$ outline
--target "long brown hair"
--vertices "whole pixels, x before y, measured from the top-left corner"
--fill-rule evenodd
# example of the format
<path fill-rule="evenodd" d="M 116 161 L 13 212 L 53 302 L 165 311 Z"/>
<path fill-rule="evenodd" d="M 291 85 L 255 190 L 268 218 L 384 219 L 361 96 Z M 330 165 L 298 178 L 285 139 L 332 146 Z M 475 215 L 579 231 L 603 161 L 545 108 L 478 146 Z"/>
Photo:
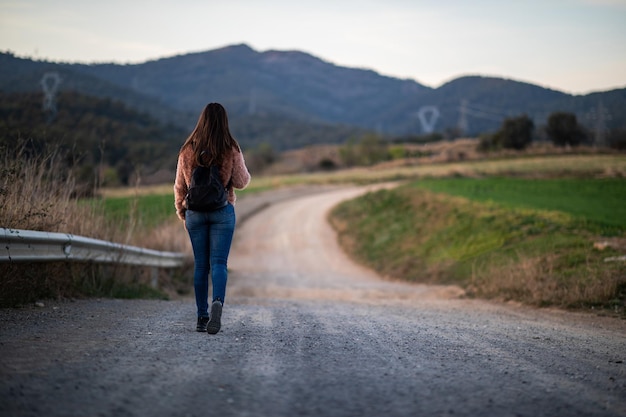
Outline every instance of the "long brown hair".
<path fill-rule="evenodd" d="M 196 162 L 200 165 L 221 165 L 224 155 L 233 148 L 240 152 L 241 150 L 237 141 L 235 140 L 230 132 L 227 113 L 224 107 L 218 103 L 208 103 L 200 115 L 196 126 L 181 148 L 181 151 L 188 146 L 192 146 Z"/>

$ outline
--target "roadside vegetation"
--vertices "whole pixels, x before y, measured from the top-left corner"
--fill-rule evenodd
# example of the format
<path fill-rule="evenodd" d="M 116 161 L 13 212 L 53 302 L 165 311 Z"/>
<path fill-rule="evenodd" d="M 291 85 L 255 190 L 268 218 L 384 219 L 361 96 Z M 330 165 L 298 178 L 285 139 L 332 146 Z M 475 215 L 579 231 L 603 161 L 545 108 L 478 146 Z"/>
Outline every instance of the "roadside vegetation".
<path fill-rule="evenodd" d="M 418 282 L 459 284 L 469 296 L 517 301 L 533 305 L 572 308 L 600 308 L 623 312 L 626 270 L 624 261 L 605 261 L 625 255 L 626 159 L 619 151 L 604 151 L 591 148 L 563 149 L 537 144 L 523 150 L 493 150 L 488 153 L 475 153 L 479 140 L 407 144 L 408 154 L 394 144 L 395 159 L 347 169 L 319 169 L 315 172 L 254 176 L 251 186 L 238 196 L 281 187 L 311 184 L 361 184 L 393 181 L 404 185 L 343 204 L 333 212 L 332 221 L 346 250 L 362 263 L 368 264 L 386 276 Z M 159 250 L 190 253 L 188 238 L 174 213 L 172 185 L 96 189 L 86 194 L 83 183 L 78 183 L 68 154 L 59 151 L 31 152 L 25 148 L 6 153 L 2 165 L 0 216 L 3 227 L 69 233 Z M 15 305 L 43 298 L 94 296 L 111 297 L 169 297 L 188 293 L 191 262 L 182 270 L 159 278 L 163 285 L 159 292 L 149 288 L 148 272 L 133 268 L 79 264 L 0 264 L 3 277 L 0 300 L 1 305 Z"/>
<path fill-rule="evenodd" d="M 45 147 L 25 140 L 20 147 L 3 148 L 3 158 L 0 162 L 0 226 L 5 228 L 64 233 L 157 250 L 190 253 L 190 245 L 182 224 L 175 216 L 172 185 L 85 190 L 85 186 L 93 188 L 93 182 L 82 182 L 76 178 L 84 175 L 83 168 L 72 163 L 71 154 L 61 148 Z M 191 257 L 181 270 L 159 274 L 160 289 L 150 288 L 151 274 L 149 269 L 120 265 L 106 265 L 72 262 L 35 263 L 27 262 L 0 262 L 0 306 L 13 306 L 48 298 L 97 297 L 132 298 L 168 298 L 190 292 L 189 271 L 193 262 Z M 272 183 L 261 183 L 240 194 L 268 189 Z"/>
<path fill-rule="evenodd" d="M 626 300 L 626 261 L 618 259 L 626 254 L 626 214 L 624 204 L 626 182 L 623 178 L 563 180 L 492 178 L 478 179 L 457 178 L 417 180 L 391 190 L 379 191 L 342 204 L 333 211 L 330 217 L 344 248 L 358 260 L 386 276 L 415 282 L 458 285 L 465 289 L 468 296 L 490 298 L 520 302 L 532 305 L 582 309 L 599 308 L 623 314 Z"/>
<path fill-rule="evenodd" d="M 132 202 L 133 209 L 126 209 L 123 215 L 109 215 L 106 200 L 77 198 L 82 192 L 84 184 L 76 181 L 76 174 L 68 160 L 68 154 L 56 149 L 33 150 L 26 145 L 15 150 L 5 150 L 0 169 L 0 226 L 7 228 L 66 233 L 132 245 L 164 250 L 173 249 L 168 245 L 169 239 L 154 238 L 161 233 L 152 221 L 146 222 L 136 209 L 138 202 Z M 163 298 L 167 295 L 148 286 L 150 271 L 135 267 L 63 262 L 44 263 L 20 262 L 0 262 L 0 306 L 12 306 L 47 298 L 90 296 L 125 298 L 149 297 Z M 151 197 L 143 205 L 150 206 Z"/>

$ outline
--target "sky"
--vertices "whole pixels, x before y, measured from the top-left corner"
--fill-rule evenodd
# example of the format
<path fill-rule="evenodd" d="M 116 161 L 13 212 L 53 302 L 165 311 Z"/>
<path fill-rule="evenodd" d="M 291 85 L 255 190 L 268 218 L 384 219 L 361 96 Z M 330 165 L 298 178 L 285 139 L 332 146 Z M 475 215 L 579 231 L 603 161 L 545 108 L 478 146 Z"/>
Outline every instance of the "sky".
<path fill-rule="evenodd" d="M 340 66 L 370 69 L 387 76 L 413 80 L 434 88 L 463 75 L 496 76 L 530 83 L 572 94 L 584 94 L 626 87 L 626 0 L 321 0 L 112 0 L 102 1 L 80 0 L 0 0 L 0 51 L 13 53 L 18 56 L 58 62 L 100 63 L 104 62 L 135 63 L 244 43 L 258 51 L 275 50 L 299 50 Z"/>

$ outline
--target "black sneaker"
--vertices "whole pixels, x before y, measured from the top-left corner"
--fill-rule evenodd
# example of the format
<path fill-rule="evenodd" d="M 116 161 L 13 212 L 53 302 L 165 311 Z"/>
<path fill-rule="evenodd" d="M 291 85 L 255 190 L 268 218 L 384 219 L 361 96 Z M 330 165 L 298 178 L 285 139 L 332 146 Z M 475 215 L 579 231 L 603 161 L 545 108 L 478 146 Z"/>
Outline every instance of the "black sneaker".
<path fill-rule="evenodd" d="M 206 332 L 207 330 L 207 325 L 209 321 L 209 317 L 198 317 L 197 322 L 197 326 L 196 330 L 199 332 Z"/>
<path fill-rule="evenodd" d="M 210 319 L 207 325 L 207 332 L 210 334 L 214 334 L 218 333 L 221 327 L 221 323 L 222 305 L 221 301 L 217 300 L 212 303 L 211 308 L 210 315 Z"/>

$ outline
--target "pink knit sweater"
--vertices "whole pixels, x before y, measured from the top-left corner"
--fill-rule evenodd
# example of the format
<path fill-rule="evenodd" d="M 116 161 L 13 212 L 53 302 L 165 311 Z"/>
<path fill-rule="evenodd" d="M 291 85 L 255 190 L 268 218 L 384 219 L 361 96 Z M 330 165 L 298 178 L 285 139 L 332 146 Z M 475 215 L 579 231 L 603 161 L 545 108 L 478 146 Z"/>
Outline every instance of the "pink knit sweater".
<path fill-rule="evenodd" d="M 234 188 L 243 189 L 249 184 L 251 177 L 245 163 L 243 154 L 234 148 L 224 157 L 220 172 L 222 181 L 225 187 L 230 182 L 228 189 L 228 201 L 234 205 L 236 200 Z M 181 220 L 185 220 L 185 198 L 191 179 L 193 169 L 197 166 L 191 146 L 187 146 L 179 154 L 174 187 L 176 213 Z"/>

